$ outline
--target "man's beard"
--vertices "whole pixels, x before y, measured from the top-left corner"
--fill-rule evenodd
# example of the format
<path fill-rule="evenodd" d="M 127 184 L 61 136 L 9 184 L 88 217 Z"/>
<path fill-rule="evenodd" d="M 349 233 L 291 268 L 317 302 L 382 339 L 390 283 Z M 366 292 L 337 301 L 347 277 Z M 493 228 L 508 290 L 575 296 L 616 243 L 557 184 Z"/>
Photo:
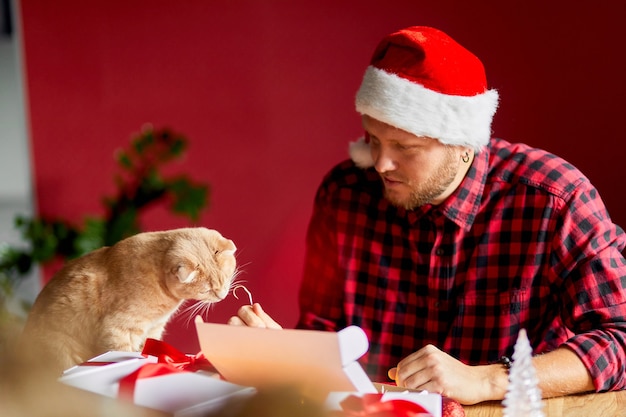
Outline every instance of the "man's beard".
<path fill-rule="evenodd" d="M 441 162 L 432 175 L 419 185 L 414 187 L 412 191 L 406 199 L 399 199 L 395 197 L 393 193 L 390 193 L 385 190 L 385 196 L 390 203 L 398 207 L 408 210 L 412 210 L 416 208 L 430 203 L 444 192 L 454 180 L 458 171 L 457 156 L 452 148 L 447 148 L 445 159 Z"/>

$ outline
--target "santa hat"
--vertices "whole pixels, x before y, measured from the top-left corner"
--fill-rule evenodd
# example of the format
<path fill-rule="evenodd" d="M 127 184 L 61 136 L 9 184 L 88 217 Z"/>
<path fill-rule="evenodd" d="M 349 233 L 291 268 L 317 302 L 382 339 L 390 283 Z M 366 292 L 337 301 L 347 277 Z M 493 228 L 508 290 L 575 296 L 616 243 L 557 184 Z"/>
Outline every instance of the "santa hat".
<path fill-rule="evenodd" d="M 356 96 L 356 108 L 358 112 L 418 136 L 426 136 L 434 138 L 445 144 L 472 147 L 477 153 L 491 138 L 491 124 L 498 105 L 498 94 L 496 90 L 488 89 L 483 65 L 478 58 L 443 32 L 430 27 L 413 26 L 386 36 L 376 48 Z M 350 156 L 360 167 L 373 166 L 368 143 L 363 139 L 350 144 Z"/>

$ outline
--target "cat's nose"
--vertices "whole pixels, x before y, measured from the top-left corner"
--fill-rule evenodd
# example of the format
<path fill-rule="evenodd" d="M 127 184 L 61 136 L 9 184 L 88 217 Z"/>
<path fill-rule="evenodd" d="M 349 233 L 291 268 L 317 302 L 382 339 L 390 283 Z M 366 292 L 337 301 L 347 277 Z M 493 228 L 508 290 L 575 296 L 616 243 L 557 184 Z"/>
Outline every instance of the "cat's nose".
<path fill-rule="evenodd" d="M 223 288 L 218 291 L 214 291 L 214 293 L 219 300 L 223 300 L 228 295 L 229 289 L 227 288 Z"/>

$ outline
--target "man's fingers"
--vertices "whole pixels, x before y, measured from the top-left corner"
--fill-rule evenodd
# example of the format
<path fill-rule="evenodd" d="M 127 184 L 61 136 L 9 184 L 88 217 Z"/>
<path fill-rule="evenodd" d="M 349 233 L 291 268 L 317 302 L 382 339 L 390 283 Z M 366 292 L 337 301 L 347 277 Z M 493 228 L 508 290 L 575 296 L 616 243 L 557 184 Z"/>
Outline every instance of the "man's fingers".
<path fill-rule="evenodd" d="M 228 325 L 232 325 L 243 326 L 247 325 L 237 316 L 232 316 L 227 322 Z"/>
<path fill-rule="evenodd" d="M 240 307 L 238 311 L 238 316 L 242 322 L 246 325 L 250 327 L 267 327 L 263 319 L 257 312 L 253 306 L 249 305 L 245 305 Z"/>
<path fill-rule="evenodd" d="M 227 324 L 231 325 L 235 325 L 253 327 L 263 328 L 282 329 L 282 327 L 267 314 L 257 302 L 252 305 L 244 305 L 239 308 L 237 312 L 237 316 L 233 316 L 228 320 Z"/>
<path fill-rule="evenodd" d="M 260 304 L 257 303 L 253 304 L 252 309 L 256 315 L 262 319 L 264 323 L 266 328 L 282 329 L 282 326 L 281 326 L 266 313 L 265 313 Z"/>

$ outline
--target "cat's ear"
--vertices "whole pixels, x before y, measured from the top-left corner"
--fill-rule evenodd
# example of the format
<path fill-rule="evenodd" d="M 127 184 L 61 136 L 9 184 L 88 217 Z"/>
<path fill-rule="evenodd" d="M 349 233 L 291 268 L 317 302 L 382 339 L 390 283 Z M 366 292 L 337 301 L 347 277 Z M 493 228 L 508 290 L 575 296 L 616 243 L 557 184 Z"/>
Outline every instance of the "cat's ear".
<path fill-rule="evenodd" d="M 197 270 L 193 269 L 190 269 L 182 265 L 179 265 L 176 271 L 176 275 L 178 279 L 179 279 L 181 283 L 188 283 L 192 282 L 195 278 L 197 274 Z"/>

